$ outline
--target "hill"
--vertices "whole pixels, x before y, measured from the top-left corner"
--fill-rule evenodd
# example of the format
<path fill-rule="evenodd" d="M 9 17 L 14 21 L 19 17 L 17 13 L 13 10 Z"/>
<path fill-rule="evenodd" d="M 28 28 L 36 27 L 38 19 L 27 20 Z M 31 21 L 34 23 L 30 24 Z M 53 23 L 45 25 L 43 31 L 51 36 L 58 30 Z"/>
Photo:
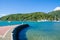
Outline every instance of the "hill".
<path fill-rule="evenodd" d="M 28 21 L 26 20 L 31 21 L 35 21 L 43 19 L 47 19 L 48 14 L 41 12 L 33 12 L 35 13 L 30 13 L 22 14 L 18 13 L 20 14 L 13 14 L 6 16 L 1 17 L 0 20 L 7 21 L 5 20 L 14 21 Z"/>
<path fill-rule="evenodd" d="M 59 20 L 60 18 L 60 11 L 53 11 L 51 12 L 47 13 L 49 14 L 42 12 L 36 12 L 23 14 L 19 13 L 20 14 L 13 14 L 1 17 L 0 20 L 5 21 L 33 21 L 42 20 L 46 20 L 44 19 L 48 20 L 52 20 L 50 21 L 55 20 L 55 16 L 56 16 L 56 20 Z"/>
<path fill-rule="evenodd" d="M 56 10 L 58 11 L 53 11 L 48 13 L 48 14 L 53 16 L 56 17 L 57 20 L 60 20 L 60 10 Z"/>

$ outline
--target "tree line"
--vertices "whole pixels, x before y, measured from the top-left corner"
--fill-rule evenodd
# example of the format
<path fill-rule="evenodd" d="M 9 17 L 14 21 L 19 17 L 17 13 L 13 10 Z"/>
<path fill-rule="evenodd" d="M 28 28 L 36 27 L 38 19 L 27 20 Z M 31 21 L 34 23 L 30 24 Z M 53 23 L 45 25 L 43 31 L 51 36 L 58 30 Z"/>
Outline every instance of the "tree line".
<path fill-rule="evenodd" d="M 23 14 L 19 13 L 20 14 L 13 14 L 1 17 L 0 20 L 5 21 L 33 21 L 42 20 L 46 20 L 44 19 L 52 21 L 53 20 L 60 20 L 60 11 L 53 11 L 48 13 L 40 12 L 36 12 Z"/>

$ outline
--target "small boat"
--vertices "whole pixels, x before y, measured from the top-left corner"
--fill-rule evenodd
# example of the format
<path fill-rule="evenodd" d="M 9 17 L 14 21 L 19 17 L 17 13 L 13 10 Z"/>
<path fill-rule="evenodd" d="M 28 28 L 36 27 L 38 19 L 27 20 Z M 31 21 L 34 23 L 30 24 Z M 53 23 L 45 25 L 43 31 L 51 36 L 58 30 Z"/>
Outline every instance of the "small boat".
<path fill-rule="evenodd" d="M 49 20 L 37 20 L 37 22 L 44 22 Z"/>
<path fill-rule="evenodd" d="M 60 22 L 60 21 L 54 20 L 52 21 L 55 22 Z"/>
<path fill-rule="evenodd" d="M 8 21 L 9 24 L 11 21 Z"/>

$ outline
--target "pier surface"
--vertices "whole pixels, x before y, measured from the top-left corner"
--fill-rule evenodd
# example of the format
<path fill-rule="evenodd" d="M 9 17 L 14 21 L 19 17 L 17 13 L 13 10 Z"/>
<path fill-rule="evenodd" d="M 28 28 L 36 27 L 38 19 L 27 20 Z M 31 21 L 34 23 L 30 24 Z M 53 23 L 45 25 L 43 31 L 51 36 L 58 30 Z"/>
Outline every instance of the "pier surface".
<path fill-rule="evenodd" d="M 15 30 L 13 29 L 19 25 L 12 25 L 10 26 L 0 26 L 0 40 L 12 40 L 12 31 Z"/>

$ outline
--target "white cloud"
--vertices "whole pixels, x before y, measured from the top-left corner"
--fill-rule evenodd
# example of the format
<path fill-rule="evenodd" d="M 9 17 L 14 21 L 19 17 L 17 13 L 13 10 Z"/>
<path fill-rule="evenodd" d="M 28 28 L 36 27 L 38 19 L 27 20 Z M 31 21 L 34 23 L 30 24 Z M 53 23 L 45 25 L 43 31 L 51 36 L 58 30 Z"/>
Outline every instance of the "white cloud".
<path fill-rule="evenodd" d="M 53 11 L 60 10 L 60 7 L 56 7 Z"/>
<path fill-rule="evenodd" d="M 8 15 L 9 14 L 0 14 L 0 17 Z"/>

